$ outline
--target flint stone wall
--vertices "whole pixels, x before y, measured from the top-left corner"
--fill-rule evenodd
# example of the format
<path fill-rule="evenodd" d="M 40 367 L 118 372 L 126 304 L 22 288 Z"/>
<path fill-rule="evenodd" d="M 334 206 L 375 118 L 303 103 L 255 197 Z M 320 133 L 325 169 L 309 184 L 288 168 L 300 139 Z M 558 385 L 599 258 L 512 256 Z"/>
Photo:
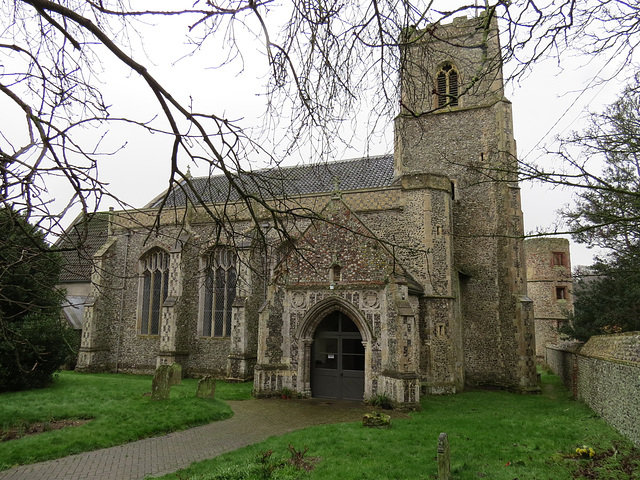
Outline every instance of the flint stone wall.
<path fill-rule="evenodd" d="M 585 345 L 575 344 L 559 346 L 548 345 L 545 350 L 546 362 L 560 378 L 576 399 L 583 401 L 607 422 L 632 441 L 636 446 L 640 447 L 640 398 L 638 394 L 640 390 L 640 332 L 629 332 L 622 334 L 594 336 Z"/>

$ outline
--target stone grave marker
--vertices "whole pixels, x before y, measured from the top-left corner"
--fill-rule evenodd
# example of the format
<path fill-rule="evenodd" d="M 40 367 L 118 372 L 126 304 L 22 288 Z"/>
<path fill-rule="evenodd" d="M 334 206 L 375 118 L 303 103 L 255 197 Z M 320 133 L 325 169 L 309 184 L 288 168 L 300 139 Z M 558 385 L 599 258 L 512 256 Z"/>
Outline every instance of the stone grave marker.
<path fill-rule="evenodd" d="M 156 370 L 153 378 L 152 385 L 151 400 L 165 400 L 169 398 L 170 394 L 170 390 L 172 385 L 171 380 L 171 365 L 160 365 Z"/>
<path fill-rule="evenodd" d="M 177 385 L 181 385 L 182 377 L 182 369 L 181 365 L 177 363 L 170 364 L 169 377 L 170 386 Z"/>
<path fill-rule="evenodd" d="M 199 380 L 197 388 L 196 397 L 199 398 L 208 398 L 213 399 L 215 395 L 216 382 L 214 378 L 210 376 L 206 376 Z"/>

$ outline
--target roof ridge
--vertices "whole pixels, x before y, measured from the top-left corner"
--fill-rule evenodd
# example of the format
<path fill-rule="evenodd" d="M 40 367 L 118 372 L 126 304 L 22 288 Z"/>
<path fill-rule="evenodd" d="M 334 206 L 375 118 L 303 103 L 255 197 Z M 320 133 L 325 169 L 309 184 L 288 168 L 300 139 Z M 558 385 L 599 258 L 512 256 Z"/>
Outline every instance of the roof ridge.
<path fill-rule="evenodd" d="M 394 173 L 393 164 L 393 154 L 386 154 L 333 161 L 327 161 L 319 163 L 301 164 L 283 167 L 278 165 L 251 172 L 241 172 L 233 176 L 236 182 L 243 184 L 247 192 L 272 197 L 282 194 L 287 195 L 303 195 L 334 191 L 339 183 L 341 191 L 349 191 L 367 188 L 377 188 L 391 185 Z M 230 184 L 230 179 L 223 174 L 217 174 L 191 178 L 191 188 L 185 188 L 184 182 L 162 194 L 166 199 L 168 207 L 184 204 L 189 198 L 192 202 L 198 197 L 198 202 L 211 203 L 235 201 L 239 200 L 238 192 Z M 149 207 L 156 207 L 161 196 L 150 202 Z"/>
<path fill-rule="evenodd" d="M 283 166 L 276 165 L 276 166 L 267 167 L 253 171 L 247 172 L 243 171 L 242 174 L 269 172 L 276 169 L 283 170 L 291 170 L 299 168 L 309 167 L 341 164 L 367 160 L 378 160 L 389 157 L 393 157 L 393 153 L 388 153 L 382 154 L 368 156 L 349 158 L 351 159 L 332 160 L 321 163 L 300 164 Z M 191 181 L 205 179 L 225 175 L 221 173 L 214 175 L 199 176 L 190 178 Z"/>

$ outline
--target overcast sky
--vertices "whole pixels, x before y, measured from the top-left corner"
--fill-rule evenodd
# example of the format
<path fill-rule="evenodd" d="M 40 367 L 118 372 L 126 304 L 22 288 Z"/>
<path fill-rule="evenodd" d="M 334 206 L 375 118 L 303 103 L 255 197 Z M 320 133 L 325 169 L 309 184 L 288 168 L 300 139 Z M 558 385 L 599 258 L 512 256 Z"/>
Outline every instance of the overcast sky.
<path fill-rule="evenodd" d="M 547 163 L 556 160 L 544 157 L 544 147 L 552 145 L 555 138 L 583 128 L 587 111 L 600 111 L 615 100 L 624 83 L 612 81 L 600 86 L 584 89 L 602 65 L 586 65 L 578 59 L 573 59 L 560 69 L 551 61 L 540 65 L 534 72 L 518 84 L 506 85 L 506 95 L 513 102 L 514 130 L 520 160 Z M 109 166 L 116 172 L 111 186 L 139 208 L 165 188 L 168 166 L 162 161 L 161 144 L 150 145 L 148 139 L 138 145 L 130 138 L 129 153 Z M 259 124 L 263 98 L 252 94 L 251 80 L 260 75 L 249 67 L 239 76 L 219 82 L 220 72 L 206 71 L 188 74 L 186 67 L 180 66 L 177 70 L 184 73 L 185 81 L 191 83 L 195 76 L 199 94 L 209 97 L 206 101 L 223 104 L 230 118 L 245 118 L 247 123 Z M 522 199 L 526 232 L 553 229 L 558 219 L 557 210 L 571 202 L 571 192 L 561 188 L 552 188 L 548 185 L 522 182 Z M 393 152 L 393 127 L 392 122 L 374 144 L 368 143 L 371 155 Z M 357 136 L 362 142 L 352 142 L 352 148 L 342 148 L 336 155 L 335 160 L 358 157 L 364 154 L 365 129 Z M 582 245 L 572 244 L 572 265 L 590 264 L 593 252 Z M 148 178 L 148 182 L 136 182 L 134 191 L 123 175 L 141 179 Z M 207 174 L 207 165 L 190 168 L 195 176 Z M 128 105 L 144 104 L 147 100 L 132 98 Z M 179 73 L 174 78 L 178 89 L 183 75 Z"/>
<path fill-rule="evenodd" d="M 506 95 L 513 102 L 514 130 L 520 161 L 552 161 L 541 157 L 544 146 L 549 145 L 557 135 L 565 135 L 584 126 L 583 118 L 588 110 L 598 111 L 615 100 L 625 82 L 613 82 L 585 90 L 590 79 L 600 72 L 603 66 L 584 58 L 565 58 L 561 67 L 551 61 L 539 64 L 533 72 L 516 85 L 506 85 Z M 248 55 L 241 68 L 238 63 L 227 69 L 207 68 L 216 63 L 215 58 L 220 52 L 209 49 L 174 64 L 165 60 L 180 58 L 175 39 L 169 32 L 149 26 L 143 40 L 146 52 L 156 63 L 150 70 L 175 94 L 192 97 L 199 110 L 209 109 L 230 119 L 238 119 L 245 125 L 258 125 L 264 108 L 264 97 L 257 95 L 263 82 L 266 60 L 259 52 L 261 44 L 247 35 L 246 42 L 255 42 L 255 56 Z M 114 126 L 105 145 L 114 149 L 126 145 L 116 156 L 103 158 L 100 175 L 109 182 L 113 193 L 135 207 L 141 207 L 166 188 L 169 168 L 166 152 L 170 142 L 159 135 L 151 136 L 124 126 Z M 143 112 L 156 103 L 140 80 L 118 64 L 107 60 L 102 91 L 109 103 L 113 103 L 111 115 L 116 116 Z M 570 192 L 541 185 L 521 184 L 526 232 L 550 228 L 558 219 L 557 210 L 572 201 Z M 389 121 L 388 126 L 374 142 L 366 145 L 371 155 L 392 152 L 394 126 Z M 336 152 L 334 159 L 354 158 L 365 154 L 365 131 L 364 126 L 350 143 L 352 148 L 343 147 Z M 0 102 L 0 129 L 7 133 L 20 114 L 7 108 Z M 591 251 L 574 244 L 572 248 L 572 265 L 591 264 Z M 191 166 L 193 176 L 207 175 L 207 165 Z M 107 200 L 100 207 L 104 210 L 117 204 Z M 53 180 L 49 189 L 55 197 L 57 185 Z"/>
<path fill-rule="evenodd" d="M 608 74 L 601 64 L 588 58 L 566 57 L 561 66 L 551 60 L 539 64 L 532 73 L 518 83 L 506 85 L 506 95 L 513 102 L 514 130 L 520 160 L 545 163 L 556 161 L 544 156 L 544 148 L 552 145 L 555 138 L 583 128 L 587 111 L 600 111 L 615 100 L 625 83 L 621 80 L 589 88 L 593 76 Z M 256 95 L 256 82 L 260 84 L 265 60 L 258 53 L 254 62 L 246 62 L 241 73 L 230 69 L 226 71 L 203 68 L 199 58 L 182 62 L 160 74 L 167 78 L 175 92 L 188 85 L 195 99 L 218 110 L 223 109 L 229 118 L 242 119 L 247 124 L 259 125 L 265 98 Z M 151 149 L 148 140 L 137 144 L 130 138 L 129 153 L 112 166 L 117 173 L 112 186 L 136 206 L 142 206 L 166 187 L 167 162 L 158 162 L 162 155 L 159 151 L 160 143 Z M 522 181 L 522 197 L 526 231 L 551 230 L 559 220 L 557 210 L 571 202 L 571 192 L 564 189 Z M 371 154 L 384 154 L 393 150 L 393 124 L 389 121 L 388 127 L 374 142 L 367 144 Z M 362 128 L 348 148 L 344 147 L 336 153 L 335 160 L 358 157 L 365 153 L 365 128 Z M 592 252 L 583 245 L 572 244 L 572 262 L 574 266 L 592 263 Z M 133 191 L 123 177 L 124 172 L 136 178 L 148 178 L 149 182 L 137 183 Z M 150 100 L 133 96 L 127 105 L 132 108 L 141 108 Z M 207 175 L 207 165 L 191 168 L 194 175 Z M 170 45 L 155 45 L 161 49 L 170 52 Z M 116 85 L 115 94 L 121 95 L 124 91 Z M 311 157 L 303 161 L 315 161 Z"/>
<path fill-rule="evenodd" d="M 529 77 L 516 86 L 507 86 L 507 95 L 513 103 L 514 131 L 518 147 L 518 156 L 521 161 L 529 162 L 533 161 L 550 164 L 558 160 L 544 155 L 544 147 L 553 145 L 554 139 L 558 136 L 566 136 L 572 131 L 581 131 L 585 125 L 585 117 L 588 112 L 600 112 L 608 105 L 614 102 L 620 94 L 625 83 L 622 78 L 613 80 L 604 84 L 585 89 L 595 74 L 607 74 L 601 63 L 588 64 L 587 59 L 574 58 L 564 64 L 564 71 L 551 62 L 544 63 Z M 572 202 L 572 192 L 564 188 L 552 188 L 547 184 L 534 184 L 530 182 L 521 182 L 523 208 L 526 232 L 551 229 L 558 220 L 557 210 Z M 585 246 L 572 243 L 572 266 L 591 264 L 594 251 Z"/>

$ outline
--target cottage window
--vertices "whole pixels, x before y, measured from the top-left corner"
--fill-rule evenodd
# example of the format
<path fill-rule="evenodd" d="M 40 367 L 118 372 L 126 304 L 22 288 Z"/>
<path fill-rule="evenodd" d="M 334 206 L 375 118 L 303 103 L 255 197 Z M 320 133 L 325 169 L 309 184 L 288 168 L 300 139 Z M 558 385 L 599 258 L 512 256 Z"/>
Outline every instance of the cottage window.
<path fill-rule="evenodd" d="M 566 287 L 557 287 L 555 288 L 556 294 L 556 299 L 559 300 L 566 300 L 567 298 L 567 291 Z"/>
<path fill-rule="evenodd" d="M 436 76 L 437 107 L 439 108 L 447 105 L 452 106 L 458 106 L 459 102 L 458 101 L 459 90 L 458 85 L 458 71 L 449 63 L 445 63 L 440 69 Z"/>
<path fill-rule="evenodd" d="M 203 290 L 202 329 L 202 337 L 229 337 L 231 333 L 232 306 L 236 295 L 237 272 L 236 268 L 237 256 L 231 248 L 217 248 L 207 257 L 204 275 Z"/>
<path fill-rule="evenodd" d="M 141 268 L 142 272 L 140 284 L 140 333 L 143 335 L 158 335 L 160 327 L 161 309 L 163 303 L 167 297 L 168 287 L 169 254 L 163 250 L 159 249 L 154 249 L 143 256 L 141 260 Z"/>
<path fill-rule="evenodd" d="M 552 263 L 553 261 L 553 266 L 560 267 L 566 267 L 566 260 L 564 252 L 553 252 L 553 256 Z"/>

